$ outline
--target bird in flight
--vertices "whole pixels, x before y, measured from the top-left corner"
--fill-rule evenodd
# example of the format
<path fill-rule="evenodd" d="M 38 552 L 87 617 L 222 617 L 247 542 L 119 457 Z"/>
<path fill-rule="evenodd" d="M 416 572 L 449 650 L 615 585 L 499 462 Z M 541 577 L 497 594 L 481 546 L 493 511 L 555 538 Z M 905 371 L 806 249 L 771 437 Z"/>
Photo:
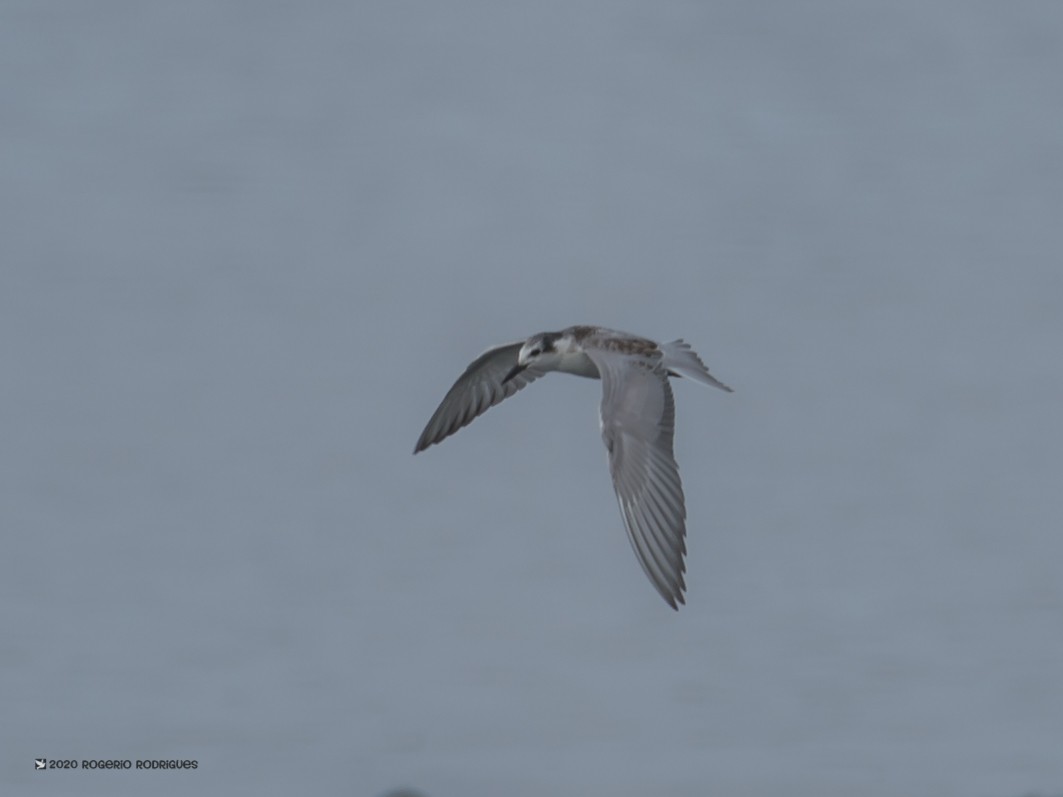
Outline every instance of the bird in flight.
<path fill-rule="evenodd" d="M 660 595 L 674 609 L 684 602 L 685 509 L 681 482 L 673 452 L 674 400 L 668 377 L 685 377 L 733 393 L 732 389 L 715 378 L 691 347 L 681 339 L 661 344 L 639 336 L 595 326 L 573 326 L 558 332 L 542 332 L 520 341 L 491 348 L 471 363 L 447 393 L 415 444 L 414 455 L 448 437 L 494 406 L 551 370 L 602 380 L 600 423 L 614 488 L 627 534 L 641 566 Z"/>

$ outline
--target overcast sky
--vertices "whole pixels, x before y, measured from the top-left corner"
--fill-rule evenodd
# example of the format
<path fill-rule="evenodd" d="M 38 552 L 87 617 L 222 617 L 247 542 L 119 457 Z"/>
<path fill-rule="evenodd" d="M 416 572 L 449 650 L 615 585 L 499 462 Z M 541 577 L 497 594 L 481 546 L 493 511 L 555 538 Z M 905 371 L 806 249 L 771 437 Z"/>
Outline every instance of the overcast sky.
<path fill-rule="evenodd" d="M 706 795 L 1010 797 L 1063 794 L 1063 422 L 1063 167 L 1063 6 L 1050 3 L 473 2 L 123 3 L 0 4 L 0 555 L 0 791 L 15 794 L 381 794 L 408 785 L 428 797 Z M 686 338 L 735 394 L 677 382 L 677 449 L 689 510 L 688 606 L 672 613 L 640 572 L 617 512 L 597 426 L 598 383 L 551 374 L 441 445 L 413 458 L 416 436 L 455 377 L 486 347 L 578 323 L 602 324 L 658 339 Z M 33 771 L 36 759 L 191 759 L 194 772 Z"/>

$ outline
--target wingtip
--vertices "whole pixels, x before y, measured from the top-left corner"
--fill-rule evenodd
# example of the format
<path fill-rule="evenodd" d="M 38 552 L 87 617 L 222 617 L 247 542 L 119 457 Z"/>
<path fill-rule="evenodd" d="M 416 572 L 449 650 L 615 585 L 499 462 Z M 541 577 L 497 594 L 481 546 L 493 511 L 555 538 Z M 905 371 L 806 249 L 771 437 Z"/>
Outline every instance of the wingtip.
<path fill-rule="evenodd" d="M 660 594 L 665 601 L 673 610 L 678 612 L 680 607 L 681 606 L 685 605 L 685 600 L 684 595 L 680 592 L 673 594 L 666 593 L 662 591 L 658 590 Z"/>
<path fill-rule="evenodd" d="M 422 432 L 417 441 L 413 450 L 414 455 L 426 450 L 433 445 L 441 441 L 442 437 L 437 434 L 432 434 L 431 431 L 432 426 L 431 422 Z"/>

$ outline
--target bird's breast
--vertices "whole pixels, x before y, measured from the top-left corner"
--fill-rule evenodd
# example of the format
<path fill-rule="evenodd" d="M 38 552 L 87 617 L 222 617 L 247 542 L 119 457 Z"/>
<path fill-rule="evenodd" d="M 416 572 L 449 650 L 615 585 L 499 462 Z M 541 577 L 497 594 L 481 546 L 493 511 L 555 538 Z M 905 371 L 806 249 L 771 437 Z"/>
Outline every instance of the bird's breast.
<path fill-rule="evenodd" d="M 557 370 L 567 373 L 594 379 L 600 378 L 599 371 L 591 359 L 584 352 L 571 352 L 561 356 L 559 365 Z"/>

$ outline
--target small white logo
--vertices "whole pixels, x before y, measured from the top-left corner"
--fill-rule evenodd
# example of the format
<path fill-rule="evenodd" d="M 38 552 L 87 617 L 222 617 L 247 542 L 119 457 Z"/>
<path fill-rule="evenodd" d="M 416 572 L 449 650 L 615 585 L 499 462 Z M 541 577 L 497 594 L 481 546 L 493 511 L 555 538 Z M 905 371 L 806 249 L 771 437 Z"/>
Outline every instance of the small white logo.
<path fill-rule="evenodd" d="M 35 758 L 35 770 L 47 770 L 47 764 L 46 759 L 40 758 Z"/>

